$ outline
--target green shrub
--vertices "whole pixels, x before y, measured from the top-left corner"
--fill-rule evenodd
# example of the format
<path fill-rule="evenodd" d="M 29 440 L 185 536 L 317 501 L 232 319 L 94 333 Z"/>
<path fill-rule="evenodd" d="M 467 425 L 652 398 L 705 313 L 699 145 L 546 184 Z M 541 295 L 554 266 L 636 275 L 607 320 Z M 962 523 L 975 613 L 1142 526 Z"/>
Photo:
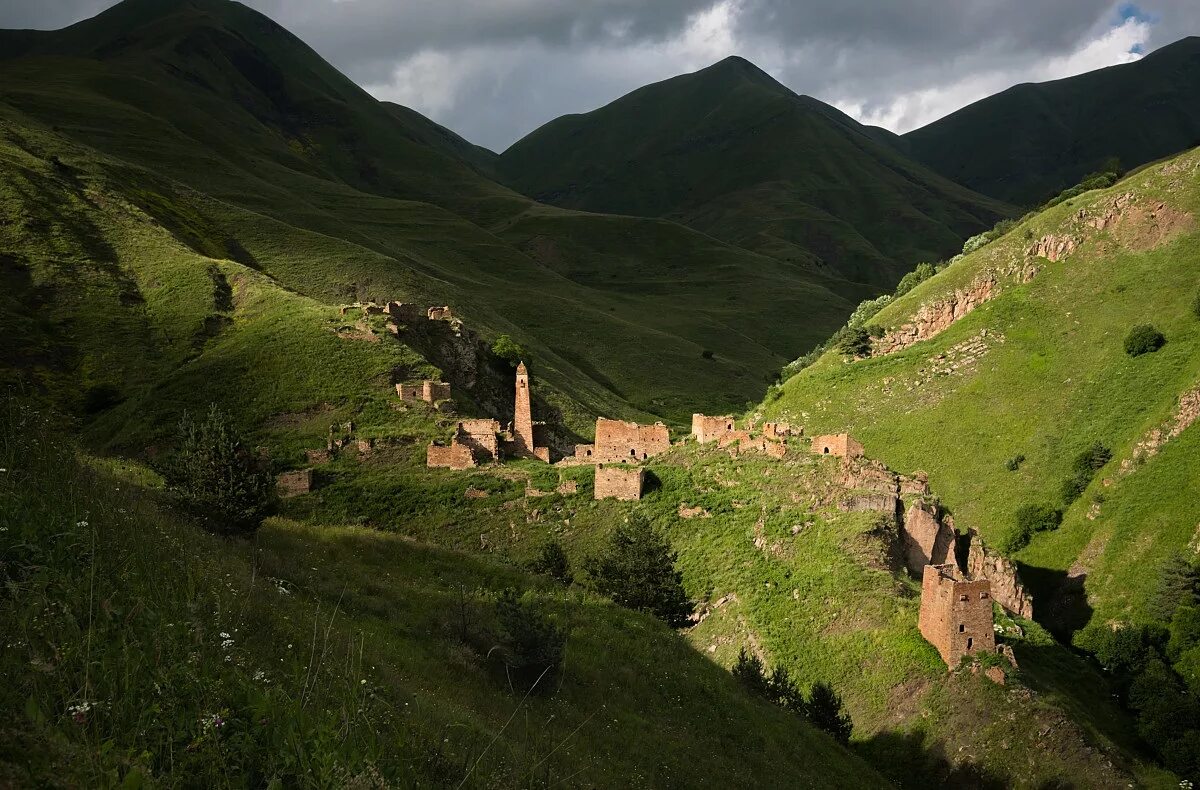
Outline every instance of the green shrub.
<path fill-rule="evenodd" d="M 891 302 L 893 298 L 891 294 L 884 294 L 874 299 L 866 300 L 860 303 L 847 321 L 845 326 L 849 328 L 856 328 L 864 326 L 867 322 Z"/>
<path fill-rule="evenodd" d="M 1063 512 L 1048 505 L 1027 504 L 1017 509 L 1014 519 L 1014 526 L 1002 543 L 1001 548 L 1004 553 L 1011 554 L 1025 547 L 1037 532 L 1054 530 L 1061 524 Z"/>
<path fill-rule="evenodd" d="M 852 728 L 852 722 L 849 714 L 844 711 L 842 700 L 832 687 L 824 682 L 818 681 L 812 685 L 805 707 L 808 720 L 819 728 L 829 733 L 842 744 L 848 743 Z"/>
<path fill-rule="evenodd" d="M 491 350 L 493 354 L 515 366 L 525 357 L 525 351 L 522 346 L 515 341 L 507 334 L 502 334 L 496 338 L 492 345 Z"/>
<path fill-rule="evenodd" d="M 553 688 L 552 680 L 561 668 L 567 637 L 565 631 L 527 602 L 513 588 L 508 588 L 499 597 L 496 604 L 496 614 L 501 632 L 500 656 L 508 669 L 510 677 L 521 685 L 521 693 L 533 687 L 544 694 Z"/>
<path fill-rule="evenodd" d="M 1009 459 L 1005 462 L 1005 469 L 1010 472 L 1017 471 L 1026 459 L 1023 454 L 1019 454 Z"/>
<path fill-rule="evenodd" d="M 1200 291 L 1198 291 L 1194 298 L 1192 302 L 1192 312 L 1196 318 L 1200 318 Z"/>
<path fill-rule="evenodd" d="M 757 655 L 750 653 L 743 647 L 740 651 L 736 662 L 731 671 L 733 675 L 748 691 L 757 696 L 768 697 L 768 683 L 765 673 L 765 667 L 762 661 Z"/>
<path fill-rule="evenodd" d="M 529 564 L 532 572 L 548 576 L 558 581 L 565 586 L 569 586 L 573 581 L 573 577 L 567 556 L 560 543 L 554 540 L 549 540 L 543 544 L 536 559 Z"/>
<path fill-rule="evenodd" d="M 863 357 L 868 355 L 870 351 L 870 335 L 866 329 L 862 327 L 846 328 L 837 341 L 836 347 L 839 352 L 857 357 Z"/>
<path fill-rule="evenodd" d="M 1062 482 L 1061 490 L 1064 506 L 1068 506 L 1080 497 L 1090 483 L 1096 472 L 1111 460 L 1112 454 L 1110 449 L 1101 443 L 1097 442 L 1079 454 L 1073 461 L 1071 474 Z"/>
<path fill-rule="evenodd" d="M 179 426 L 179 440 L 176 450 L 159 468 L 168 490 L 179 505 L 193 516 L 210 532 L 227 535 L 247 534 L 256 530 L 277 503 L 273 476 L 263 463 L 248 452 L 234 431 L 228 416 L 214 405 L 203 423 L 197 424 L 189 414 L 185 413 Z"/>
<path fill-rule="evenodd" d="M 1177 608 L 1169 626 L 1169 640 L 1166 648 L 1168 657 L 1173 661 L 1178 661 L 1185 652 L 1200 645 L 1200 607 L 1193 605 L 1185 605 Z"/>
<path fill-rule="evenodd" d="M 1200 603 L 1200 571 L 1195 562 L 1180 552 L 1166 559 L 1159 573 L 1155 592 L 1148 605 L 1150 613 L 1159 621 L 1163 623 L 1171 622 L 1177 609 L 1182 606 L 1192 606 Z"/>
<path fill-rule="evenodd" d="M 607 546 L 600 555 L 589 558 L 584 567 L 596 591 L 609 597 L 618 604 L 627 608 L 651 613 L 673 627 L 680 627 L 687 622 L 693 608 L 682 586 L 682 574 L 675 569 L 676 554 L 672 552 L 666 538 L 636 514 L 613 532 Z"/>
<path fill-rule="evenodd" d="M 1143 627 L 1127 625 L 1114 628 L 1106 624 L 1096 624 L 1087 627 L 1080 632 L 1076 639 L 1078 645 L 1092 654 L 1098 663 L 1106 670 L 1119 676 L 1132 677 L 1141 671 L 1154 652 L 1151 643 L 1149 631 Z"/>
<path fill-rule="evenodd" d="M 1144 354 L 1155 352 L 1165 345 L 1166 339 L 1152 324 L 1143 324 L 1132 327 L 1124 342 L 1124 349 L 1129 356 L 1134 357 Z"/>
<path fill-rule="evenodd" d="M 922 282 L 932 277 L 935 273 L 935 268 L 933 264 L 924 262 L 917 265 L 914 270 L 906 274 L 897 285 L 894 292 L 894 297 L 899 297 L 909 292 Z"/>

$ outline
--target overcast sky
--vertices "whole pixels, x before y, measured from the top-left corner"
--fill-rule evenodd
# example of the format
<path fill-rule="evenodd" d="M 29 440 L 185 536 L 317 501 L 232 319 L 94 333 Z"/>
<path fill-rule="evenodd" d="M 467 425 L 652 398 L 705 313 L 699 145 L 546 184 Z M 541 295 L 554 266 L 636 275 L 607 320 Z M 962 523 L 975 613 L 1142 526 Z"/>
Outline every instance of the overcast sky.
<path fill-rule="evenodd" d="M 600 0 L 246 0 L 298 35 L 375 96 L 410 106 L 477 143 L 499 151 L 554 116 L 596 108 L 644 84 L 703 67 L 734 53 L 749 59 L 793 89 L 832 103 L 860 120 L 903 133 L 1019 82 L 1053 79 L 1132 60 L 1186 35 L 1200 34 L 1200 0 L 1144 0 L 1135 5 L 1104 0 Z M 0 27 L 57 28 L 94 14 L 113 3 L 102 0 L 0 0 Z"/>

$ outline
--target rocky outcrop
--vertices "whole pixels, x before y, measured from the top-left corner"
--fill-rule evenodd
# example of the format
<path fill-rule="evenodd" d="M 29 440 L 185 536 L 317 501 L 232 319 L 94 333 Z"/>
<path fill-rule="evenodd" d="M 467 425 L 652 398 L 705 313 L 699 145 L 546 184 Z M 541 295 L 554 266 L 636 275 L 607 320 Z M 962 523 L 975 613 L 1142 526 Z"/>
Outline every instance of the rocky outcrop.
<path fill-rule="evenodd" d="M 922 306 L 911 321 L 889 332 L 872 342 L 871 356 L 876 356 L 895 352 L 935 336 L 996 295 L 998 291 L 998 280 L 994 273 L 984 273 L 968 286 L 956 290 L 948 296 Z"/>
<path fill-rule="evenodd" d="M 863 490 L 894 495 L 898 495 L 900 491 L 900 484 L 898 475 L 881 462 L 859 458 L 847 458 L 843 464 L 840 482 L 841 487 L 850 490 Z"/>
<path fill-rule="evenodd" d="M 1133 471 L 1137 464 L 1157 454 L 1167 442 L 1177 437 L 1200 418 L 1200 384 L 1180 396 L 1176 410 L 1166 422 L 1152 429 L 1138 442 L 1133 451 L 1133 457 L 1123 460 L 1120 466 L 1121 475 L 1127 475 Z"/>
<path fill-rule="evenodd" d="M 952 526 L 946 523 L 937 504 L 925 501 L 919 501 L 912 504 L 905 512 L 901 535 L 901 546 L 905 565 L 911 573 L 920 576 L 925 566 L 932 564 L 938 565 L 955 562 L 956 534 Z"/>
<path fill-rule="evenodd" d="M 848 512 L 864 512 L 871 511 L 884 513 L 894 518 L 898 515 L 900 508 L 900 499 L 893 495 L 876 493 L 868 494 L 853 494 L 842 499 L 838 506 L 840 510 Z"/>
<path fill-rule="evenodd" d="M 987 548 L 976 530 L 972 529 L 968 533 L 969 544 L 967 566 L 968 574 L 975 579 L 987 579 L 991 584 L 991 593 L 994 600 L 1012 614 L 1029 619 L 1033 619 L 1033 604 L 1032 597 L 1020 580 L 1015 565 L 1009 560 Z"/>
<path fill-rule="evenodd" d="M 1062 260 L 1074 252 L 1080 243 L 1080 238 L 1070 235 L 1047 234 L 1033 244 L 1026 253 L 1030 257 L 1040 257 L 1052 262 L 1056 262 Z"/>

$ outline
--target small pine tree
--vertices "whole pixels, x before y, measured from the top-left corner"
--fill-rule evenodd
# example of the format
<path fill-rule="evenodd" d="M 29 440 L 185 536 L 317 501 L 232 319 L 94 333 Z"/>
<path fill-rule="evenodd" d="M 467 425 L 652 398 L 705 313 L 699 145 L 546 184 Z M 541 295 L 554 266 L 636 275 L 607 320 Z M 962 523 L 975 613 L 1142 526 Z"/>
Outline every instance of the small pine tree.
<path fill-rule="evenodd" d="M 806 715 L 806 703 L 802 691 L 791 678 L 788 669 L 782 665 L 776 665 L 767 680 L 767 692 L 773 702 L 783 708 L 799 715 Z"/>
<path fill-rule="evenodd" d="M 812 685 L 805 707 L 807 718 L 813 724 L 831 734 L 835 739 L 844 744 L 848 743 L 852 728 L 852 721 L 848 713 L 844 711 L 841 698 L 829 684 L 819 681 Z"/>
<path fill-rule="evenodd" d="M 871 337 L 867 329 L 860 326 L 845 329 L 839 338 L 836 347 L 839 352 L 857 357 L 864 357 L 869 355 L 871 346 Z"/>
<path fill-rule="evenodd" d="M 1167 559 L 1160 573 L 1155 592 L 1149 604 L 1149 611 L 1155 619 L 1163 623 L 1170 623 L 1178 607 L 1200 604 L 1200 566 L 1182 554 L 1176 554 Z"/>
<path fill-rule="evenodd" d="M 536 682 L 538 691 L 547 691 L 553 687 L 551 680 L 561 669 L 567 636 L 565 631 L 530 604 L 525 602 L 515 589 L 507 588 L 497 600 L 496 613 L 501 631 L 501 654 L 511 677 L 521 684 L 523 693 Z"/>
<path fill-rule="evenodd" d="M 589 558 L 585 567 L 595 589 L 621 606 L 653 614 L 674 628 L 686 623 L 693 609 L 682 586 L 682 574 L 675 569 L 676 554 L 672 552 L 666 538 L 640 517 L 632 516 L 628 523 L 620 525 L 613 533 L 605 550 L 598 556 Z"/>
<path fill-rule="evenodd" d="M 736 662 L 731 671 L 734 677 L 749 691 L 754 695 L 764 697 L 768 696 L 768 682 L 765 676 L 765 666 L 758 656 L 749 652 L 743 647 L 740 651 Z"/>
<path fill-rule="evenodd" d="M 204 423 L 197 423 L 186 411 L 179 425 L 179 441 L 175 452 L 159 469 L 165 480 L 168 490 L 182 507 L 200 521 L 206 529 L 217 534 L 240 535 L 254 532 L 276 505 L 275 484 L 269 470 L 248 452 L 234 430 L 228 415 L 213 404 Z"/>
<path fill-rule="evenodd" d="M 530 570 L 536 573 L 545 575 L 555 579 L 565 586 L 569 586 L 574 579 L 567 556 L 560 543 L 554 540 L 549 540 L 542 545 L 538 555 L 530 565 Z"/>
<path fill-rule="evenodd" d="M 1192 312 L 1196 318 L 1200 318 L 1200 291 L 1198 291 L 1194 298 L 1192 302 Z"/>

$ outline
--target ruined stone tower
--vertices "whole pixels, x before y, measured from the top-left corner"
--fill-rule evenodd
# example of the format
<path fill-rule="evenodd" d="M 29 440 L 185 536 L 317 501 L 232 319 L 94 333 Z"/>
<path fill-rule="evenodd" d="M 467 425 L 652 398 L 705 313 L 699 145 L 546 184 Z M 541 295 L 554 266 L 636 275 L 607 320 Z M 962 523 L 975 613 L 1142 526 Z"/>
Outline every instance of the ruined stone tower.
<path fill-rule="evenodd" d="M 985 651 L 995 651 L 990 581 L 985 580 L 970 580 L 965 578 L 954 563 L 938 565 L 925 565 L 924 570 L 919 618 L 919 630 L 924 637 L 937 648 L 943 659 L 952 670 L 958 665 L 963 656 Z"/>
<path fill-rule="evenodd" d="M 522 361 L 517 367 L 516 376 L 515 404 L 513 426 L 513 435 L 514 443 L 518 452 L 523 455 L 533 455 L 535 446 L 532 421 L 529 379 L 528 370 Z"/>

